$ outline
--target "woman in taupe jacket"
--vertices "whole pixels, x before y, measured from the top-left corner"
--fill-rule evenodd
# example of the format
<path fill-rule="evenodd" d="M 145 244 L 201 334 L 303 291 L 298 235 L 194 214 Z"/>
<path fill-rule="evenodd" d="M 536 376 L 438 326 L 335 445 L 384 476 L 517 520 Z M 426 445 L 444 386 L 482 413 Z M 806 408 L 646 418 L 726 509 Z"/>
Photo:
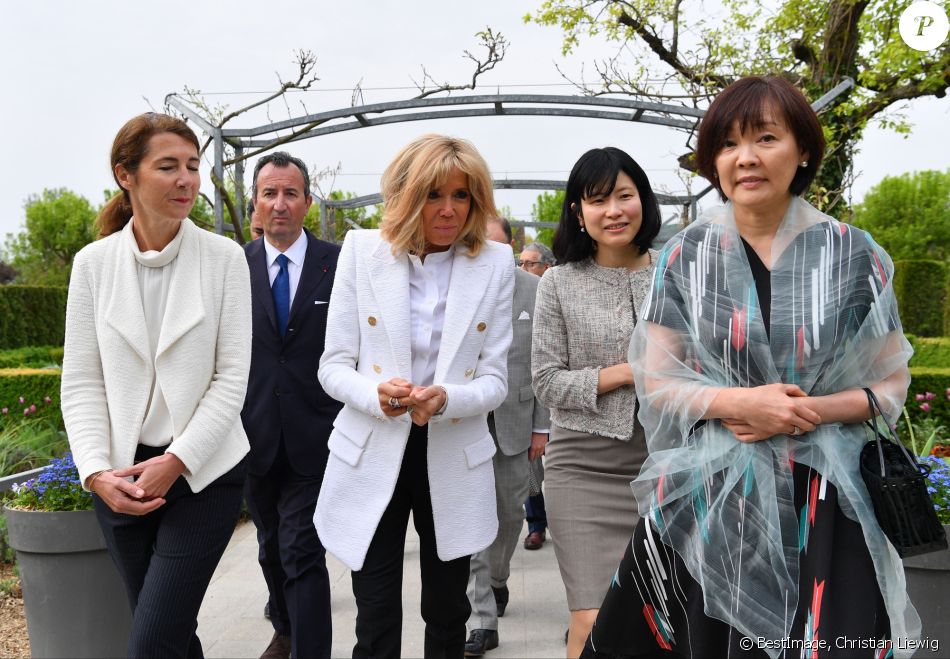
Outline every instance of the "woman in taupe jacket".
<path fill-rule="evenodd" d="M 571 613 L 567 657 L 579 657 L 615 568 L 638 520 L 636 504 L 628 483 L 636 477 L 647 454 L 643 431 L 635 419 L 636 395 L 627 353 L 636 315 L 651 284 L 655 252 L 649 249 L 661 225 L 658 203 L 643 170 L 627 153 L 612 147 L 588 151 L 576 162 L 568 181 L 562 212 L 553 247 L 559 265 L 545 272 L 538 289 L 533 332 L 532 370 L 535 394 L 551 411 L 551 436 L 546 452 L 545 489 L 548 521 Z"/>

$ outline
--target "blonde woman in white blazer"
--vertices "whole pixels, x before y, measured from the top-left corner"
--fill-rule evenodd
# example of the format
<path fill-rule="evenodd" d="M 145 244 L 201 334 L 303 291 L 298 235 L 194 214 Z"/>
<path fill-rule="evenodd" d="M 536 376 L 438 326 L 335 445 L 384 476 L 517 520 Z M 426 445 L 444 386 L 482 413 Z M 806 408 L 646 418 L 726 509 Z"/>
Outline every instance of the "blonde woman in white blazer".
<path fill-rule="evenodd" d="M 122 191 L 102 210 L 98 222 L 102 239 L 84 248 L 74 260 L 67 306 L 65 351 L 62 380 L 62 410 L 70 443 L 83 485 L 93 492 L 96 512 L 109 550 L 126 586 L 134 618 L 127 652 L 130 657 L 201 657 L 201 645 L 196 635 L 197 615 L 207 585 L 232 533 L 240 510 L 247 439 L 239 416 L 248 378 L 251 329 L 249 277 L 244 253 L 234 242 L 195 227 L 187 218 L 198 192 L 198 139 L 182 120 L 151 112 L 132 119 L 119 131 L 112 148 L 113 174 Z"/>
<path fill-rule="evenodd" d="M 350 567 L 358 610 L 354 656 L 400 656 L 402 612 L 401 591 L 404 540 L 410 511 L 420 538 L 426 656 L 462 657 L 470 606 L 466 594 L 470 555 L 487 547 L 496 536 L 497 526 L 492 459 L 496 448 L 487 428 L 487 413 L 502 404 L 507 392 L 506 357 L 512 334 L 510 312 L 515 267 L 510 246 L 485 241 L 487 219 L 495 214 L 491 179 L 485 162 L 468 141 L 428 134 L 402 149 L 383 175 L 384 216 L 380 231 L 349 231 L 343 244 L 330 303 L 324 352 L 318 374 L 325 391 L 345 404 L 329 439 L 330 456 L 315 514 L 315 525 L 326 548 Z"/>

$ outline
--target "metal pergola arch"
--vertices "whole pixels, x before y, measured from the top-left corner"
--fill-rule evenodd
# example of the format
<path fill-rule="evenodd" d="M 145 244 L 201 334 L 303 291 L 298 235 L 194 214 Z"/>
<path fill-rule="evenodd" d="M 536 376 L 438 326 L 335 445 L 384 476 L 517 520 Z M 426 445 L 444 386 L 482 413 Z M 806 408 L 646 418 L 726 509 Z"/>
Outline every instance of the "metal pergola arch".
<path fill-rule="evenodd" d="M 343 200 L 336 200 L 319 198 L 321 227 L 323 235 L 333 235 L 336 218 L 336 210 L 354 209 L 382 203 L 383 199 L 379 192 Z M 566 181 L 560 180 L 525 179 L 494 179 L 493 184 L 494 189 L 545 190 L 562 190 L 566 188 Z M 671 195 L 660 193 L 654 193 L 660 205 L 678 206 L 683 209 L 683 214 L 695 215 L 695 206 L 699 198 L 713 189 L 710 185 L 697 195 Z M 558 224 L 550 222 L 525 221 L 511 220 L 511 224 L 516 227 L 555 228 Z M 657 240 L 663 242 L 668 237 L 667 232 L 672 236 L 673 231 L 669 231 L 669 226 L 665 224 Z M 356 229 L 362 229 L 359 225 L 344 217 L 343 221 Z"/>
<path fill-rule="evenodd" d="M 213 125 L 181 97 L 174 93 L 166 96 L 165 104 L 179 111 L 211 137 L 214 149 L 213 171 L 218 180 L 224 180 L 224 150 L 226 142 L 235 150 L 236 215 L 237 226 L 225 225 L 221 191 L 215 186 L 215 230 L 219 233 L 243 229 L 244 218 L 243 160 L 239 160 L 247 150 L 267 151 L 273 145 L 279 131 L 299 131 L 281 144 L 345 131 L 412 121 L 424 121 L 436 119 L 495 116 L 556 116 L 646 123 L 688 130 L 694 129 L 706 111 L 689 107 L 643 101 L 637 99 L 595 96 L 508 94 L 432 97 L 361 105 L 301 116 L 248 128 L 223 128 Z M 378 194 L 341 201 L 319 199 L 324 233 L 328 232 L 327 210 L 334 208 L 350 208 L 379 203 Z M 494 182 L 499 189 L 562 189 L 564 181 L 544 181 L 502 180 Z M 691 215 L 695 217 L 697 200 L 713 188 L 708 187 L 695 196 L 678 196 L 662 195 L 665 204 L 689 205 Z M 851 78 L 846 79 L 813 103 L 812 107 L 818 111 L 854 84 Z M 538 223 L 517 222 L 528 226 Z M 261 139 L 261 135 L 271 135 L 269 139 Z"/>

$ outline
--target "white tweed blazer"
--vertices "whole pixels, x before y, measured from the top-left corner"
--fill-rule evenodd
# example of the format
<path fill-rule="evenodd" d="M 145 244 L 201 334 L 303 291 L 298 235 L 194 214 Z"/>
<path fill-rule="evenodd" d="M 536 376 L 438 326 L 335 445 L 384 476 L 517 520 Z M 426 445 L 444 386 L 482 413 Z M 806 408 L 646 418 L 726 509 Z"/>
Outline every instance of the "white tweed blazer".
<path fill-rule="evenodd" d="M 231 240 L 199 229 L 186 219 L 154 363 L 149 354 L 149 344 L 134 255 L 121 231 L 84 247 L 75 258 L 69 287 L 61 394 L 63 415 L 72 451 L 83 482 L 93 472 L 132 465 L 155 374 L 160 382 L 172 420 L 174 435 L 169 449 L 186 465 L 185 479 L 196 493 L 236 465 L 250 448 L 239 416 L 245 397 L 250 361 L 251 337 L 251 299 L 247 263 L 242 249 Z"/>
<path fill-rule="evenodd" d="M 411 382 L 409 257 L 395 257 L 377 230 L 354 230 L 345 235 L 329 306 L 325 347 L 317 375 L 326 393 L 344 403 L 329 439 L 329 458 L 313 520 L 324 546 L 352 570 L 361 569 L 376 528 L 393 494 L 411 424 L 408 414 L 393 418 L 383 416 L 377 393 L 378 383 L 398 376 Z M 512 335 L 511 308 L 515 267 L 510 247 L 489 241 L 475 258 L 457 245 L 447 297 L 443 330 L 434 383 L 445 386 L 449 398 L 445 411 L 429 421 L 427 460 L 438 557 L 444 561 L 476 553 L 491 544 L 497 532 L 493 456 L 496 448 L 487 428 L 487 413 L 500 405 L 507 394 L 506 356 Z"/>

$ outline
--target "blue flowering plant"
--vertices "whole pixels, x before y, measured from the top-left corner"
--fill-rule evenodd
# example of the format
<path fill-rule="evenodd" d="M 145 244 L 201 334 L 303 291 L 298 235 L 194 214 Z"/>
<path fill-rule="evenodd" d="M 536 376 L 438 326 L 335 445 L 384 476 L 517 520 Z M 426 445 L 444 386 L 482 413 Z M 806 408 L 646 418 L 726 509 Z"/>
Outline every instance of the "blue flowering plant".
<path fill-rule="evenodd" d="M 8 507 L 24 510 L 49 512 L 87 510 L 92 509 L 92 501 L 91 494 L 83 489 L 71 452 L 61 458 L 52 460 L 37 477 L 18 485 L 13 485 L 13 495 L 7 502 Z"/>
<path fill-rule="evenodd" d="M 919 458 L 919 462 L 930 468 L 927 485 L 928 491 L 934 503 L 938 518 L 942 524 L 950 525 L 950 466 L 946 458 L 930 455 Z"/>

